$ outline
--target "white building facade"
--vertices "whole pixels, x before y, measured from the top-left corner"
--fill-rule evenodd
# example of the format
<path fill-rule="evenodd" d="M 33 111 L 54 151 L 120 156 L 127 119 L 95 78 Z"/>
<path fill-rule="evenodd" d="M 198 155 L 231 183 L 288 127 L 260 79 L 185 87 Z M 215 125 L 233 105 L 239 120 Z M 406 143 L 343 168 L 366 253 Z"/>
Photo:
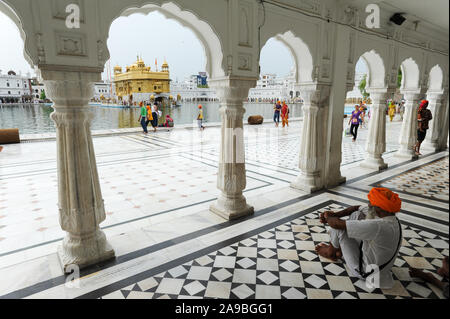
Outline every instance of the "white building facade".
<path fill-rule="evenodd" d="M 364 58 L 369 70 L 367 90 L 373 100 L 367 138 L 365 166 L 376 171 L 387 168 L 382 156 L 386 149 L 385 101 L 393 95 L 397 87 L 398 69 L 402 69 L 403 79 L 400 91 L 406 101 L 404 118 L 399 135 L 400 150 L 395 155 L 405 160 L 415 159 L 414 144 L 417 139 L 417 111 L 421 99 L 428 98 L 434 119 L 425 143 L 434 151 L 446 149 L 449 127 L 448 98 L 449 50 L 448 13 L 428 5 L 426 11 L 410 4 L 414 1 L 376 1 L 380 11 L 380 25 L 375 31 L 367 22 L 366 1 L 340 0 L 267 0 L 263 2 L 247 0 L 209 1 L 175 0 L 71 1 L 35 0 L 5 0 L 0 3 L 0 10 L 13 20 L 23 35 L 26 57 L 30 64 L 37 67 L 45 86 L 47 97 L 57 102 L 52 118 L 57 124 L 57 142 L 60 224 L 66 235 L 57 253 L 66 272 L 72 264 L 84 267 L 115 257 L 115 252 L 99 225 L 106 217 L 89 123 L 93 119 L 87 104 L 93 95 L 92 86 L 101 79 L 105 63 L 109 59 L 108 38 L 110 26 L 117 17 L 159 11 L 191 29 L 197 35 L 205 50 L 210 87 L 214 89 L 221 104 L 222 125 L 217 180 L 219 195 L 209 210 L 227 220 L 250 215 L 255 211 L 242 192 L 247 188 L 244 142 L 243 129 L 244 101 L 260 79 L 259 60 L 262 45 L 272 38 L 282 41 L 293 54 L 295 65 L 295 81 L 292 92 L 299 92 L 303 101 L 303 122 L 298 153 L 300 171 L 290 185 L 302 195 L 337 186 L 347 179 L 341 175 L 343 117 L 347 92 L 352 91 L 355 84 L 355 66 L 360 56 Z M 80 6 L 81 28 L 65 28 L 66 6 L 74 1 Z M 397 12 L 408 12 L 410 16 L 402 26 L 391 24 L 388 19 Z"/>
<path fill-rule="evenodd" d="M 199 88 L 198 83 L 197 76 L 193 75 L 187 79 L 183 82 L 171 82 L 170 87 L 170 93 L 175 100 L 178 97 L 180 97 L 180 101 L 186 101 L 184 102 L 195 101 L 213 101 L 217 100 L 217 96 L 215 90 L 211 88 Z"/>
<path fill-rule="evenodd" d="M 256 87 L 249 90 L 249 94 L 248 98 L 250 102 L 273 102 L 279 100 L 283 100 L 291 102 L 301 102 L 300 92 L 295 87 L 296 82 L 295 78 L 296 74 L 295 68 L 292 68 L 289 74 L 283 77 L 279 77 L 274 74 L 265 74 L 261 75 L 257 83 Z"/>
<path fill-rule="evenodd" d="M 96 82 L 93 89 L 93 99 L 99 102 L 102 98 L 107 99 L 116 99 L 114 84 L 114 83 L 106 81 L 101 81 L 103 82 Z"/>
<path fill-rule="evenodd" d="M 21 103 L 28 102 L 32 99 L 31 83 L 29 77 L 25 77 L 21 75 L 17 75 L 15 72 L 11 71 L 4 75 L 0 69 L 0 103 Z"/>

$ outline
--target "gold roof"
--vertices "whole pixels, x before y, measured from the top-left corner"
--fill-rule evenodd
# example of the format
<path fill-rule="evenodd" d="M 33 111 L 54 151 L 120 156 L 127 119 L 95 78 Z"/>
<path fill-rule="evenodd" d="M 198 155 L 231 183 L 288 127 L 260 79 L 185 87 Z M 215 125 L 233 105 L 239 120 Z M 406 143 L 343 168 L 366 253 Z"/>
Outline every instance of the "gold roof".
<path fill-rule="evenodd" d="M 147 80 L 166 81 L 170 81 L 167 61 L 163 65 L 164 71 L 158 72 L 152 71 L 150 66 L 146 66 L 144 62 L 141 57 L 137 56 L 137 61 L 130 66 L 126 66 L 124 73 L 119 66 L 114 68 L 115 71 L 114 82 L 122 81 L 137 80 Z"/>

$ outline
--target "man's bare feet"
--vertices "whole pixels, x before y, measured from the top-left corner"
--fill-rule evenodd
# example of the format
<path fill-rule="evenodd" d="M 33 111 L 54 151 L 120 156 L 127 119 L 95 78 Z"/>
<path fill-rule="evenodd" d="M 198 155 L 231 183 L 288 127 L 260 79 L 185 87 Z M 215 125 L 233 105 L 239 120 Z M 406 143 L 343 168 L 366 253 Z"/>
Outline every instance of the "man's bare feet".
<path fill-rule="evenodd" d="M 409 270 L 410 277 L 422 279 L 423 281 L 431 284 L 441 289 L 443 289 L 444 285 L 443 283 L 430 273 L 427 273 L 421 270 L 414 268 L 410 267 Z"/>
<path fill-rule="evenodd" d="M 430 281 L 428 280 L 432 277 L 429 276 L 433 276 L 429 273 L 426 273 L 419 269 L 414 268 L 410 267 L 412 268 L 409 268 L 409 273 L 412 278 L 419 278 L 425 281 Z"/>
<path fill-rule="evenodd" d="M 442 267 L 437 270 L 437 273 L 441 276 L 447 278 L 449 278 L 449 258 L 447 257 L 446 256 L 442 262 Z"/>
<path fill-rule="evenodd" d="M 336 261 L 342 257 L 342 253 L 340 249 L 338 249 L 334 248 L 331 244 L 329 245 L 322 243 L 315 247 L 315 249 L 318 255 L 334 261 Z"/>

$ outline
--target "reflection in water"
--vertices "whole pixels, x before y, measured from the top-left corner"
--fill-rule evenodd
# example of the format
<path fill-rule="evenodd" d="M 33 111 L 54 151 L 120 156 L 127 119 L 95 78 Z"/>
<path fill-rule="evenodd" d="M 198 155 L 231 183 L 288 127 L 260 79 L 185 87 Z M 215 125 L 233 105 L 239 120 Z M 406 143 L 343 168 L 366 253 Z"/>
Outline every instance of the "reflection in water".
<path fill-rule="evenodd" d="M 37 105 L 0 105 L 0 128 L 19 128 L 20 134 L 26 134 L 55 132 L 55 126 L 49 115 L 53 112 L 53 107 L 43 104 Z M 94 118 L 91 126 L 93 130 L 98 130 L 124 128 L 140 127 L 139 118 L 140 112 L 140 108 L 119 108 L 95 106 L 91 106 L 91 109 L 94 114 Z M 175 125 L 188 124 L 194 124 L 196 127 L 196 121 L 198 113 L 198 104 L 192 103 L 185 103 L 180 107 L 159 107 L 163 114 L 159 120 L 159 124 L 164 124 L 166 115 L 170 115 L 173 118 Z M 273 118 L 273 104 L 251 104 L 245 104 L 246 112 L 244 116 L 245 123 L 250 115 L 260 115 L 269 120 Z M 219 102 L 202 102 L 205 122 L 220 122 Z M 302 117 L 301 105 L 297 104 L 295 105 L 290 105 L 290 117 Z"/>

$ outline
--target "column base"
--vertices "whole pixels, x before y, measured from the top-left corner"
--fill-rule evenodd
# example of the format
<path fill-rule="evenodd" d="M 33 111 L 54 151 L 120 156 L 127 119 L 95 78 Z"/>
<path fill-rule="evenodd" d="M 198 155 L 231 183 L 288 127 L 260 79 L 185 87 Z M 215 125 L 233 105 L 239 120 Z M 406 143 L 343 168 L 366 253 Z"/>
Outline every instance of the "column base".
<path fill-rule="evenodd" d="M 316 192 L 324 188 L 324 186 L 322 185 L 317 185 L 317 180 L 318 174 L 308 175 L 304 175 L 301 173 L 296 179 L 295 181 L 290 184 L 291 187 L 305 192 L 309 194 Z"/>
<path fill-rule="evenodd" d="M 210 211 L 214 213 L 227 220 L 232 220 L 254 214 L 254 208 L 246 203 L 246 198 L 242 195 L 238 197 L 230 197 L 221 195 L 215 204 L 210 205 Z"/>
<path fill-rule="evenodd" d="M 421 147 L 423 149 L 430 150 L 434 152 L 439 152 L 441 151 L 440 147 L 438 143 L 430 142 L 424 142 Z"/>
<path fill-rule="evenodd" d="M 400 150 L 395 153 L 394 157 L 407 160 L 414 160 L 418 159 L 418 155 L 416 155 L 414 151 L 406 151 Z"/>
<path fill-rule="evenodd" d="M 383 158 L 367 157 L 360 165 L 360 167 L 365 168 L 381 171 L 382 170 L 387 169 L 388 165 L 384 162 Z"/>
<path fill-rule="evenodd" d="M 87 238 L 75 238 L 69 234 L 64 238 L 62 244 L 58 246 L 58 256 L 65 273 L 69 273 L 74 270 L 69 268 L 70 265 L 76 265 L 81 269 L 110 259 L 115 258 L 115 253 L 111 245 L 107 242 L 106 237 L 102 230 L 99 229 L 94 235 Z"/>

